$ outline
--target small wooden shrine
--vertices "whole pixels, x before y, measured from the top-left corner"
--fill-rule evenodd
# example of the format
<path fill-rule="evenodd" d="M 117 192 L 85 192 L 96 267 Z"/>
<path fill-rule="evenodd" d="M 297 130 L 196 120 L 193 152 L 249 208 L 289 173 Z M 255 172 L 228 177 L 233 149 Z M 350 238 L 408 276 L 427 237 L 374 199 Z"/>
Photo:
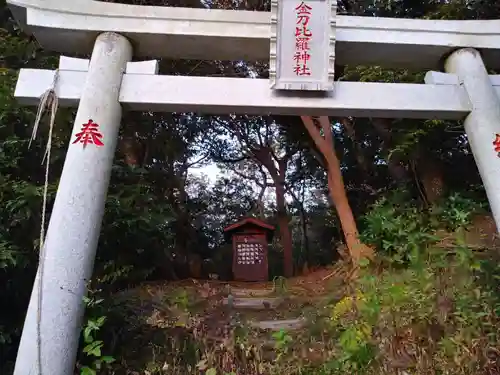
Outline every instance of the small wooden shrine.
<path fill-rule="evenodd" d="M 233 252 L 233 259 L 232 266 L 234 279 L 241 281 L 268 281 L 268 243 L 272 241 L 275 228 L 261 220 L 254 218 L 246 218 L 225 228 L 224 233 L 226 242 L 232 242 Z"/>

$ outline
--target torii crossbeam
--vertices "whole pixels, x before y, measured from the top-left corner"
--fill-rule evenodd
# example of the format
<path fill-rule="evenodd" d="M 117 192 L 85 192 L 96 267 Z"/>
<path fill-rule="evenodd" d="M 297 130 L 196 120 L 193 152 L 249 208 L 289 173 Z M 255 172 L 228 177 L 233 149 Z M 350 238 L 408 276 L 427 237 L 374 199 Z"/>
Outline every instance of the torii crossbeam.
<path fill-rule="evenodd" d="M 135 111 L 177 112 L 190 111 L 212 114 L 234 113 L 247 114 L 265 114 L 327 116 L 346 116 L 388 118 L 448 119 L 455 120 L 463 119 L 473 109 L 465 89 L 449 79 L 447 75 L 439 76 L 440 81 L 429 84 L 415 84 L 344 82 L 337 82 L 334 93 L 304 93 L 299 96 L 285 92 L 277 92 L 270 90 L 268 81 L 263 79 L 173 76 L 157 75 L 154 68 L 156 61 L 128 63 L 127 70 L 122 79 L 118 100 L 125 109 Z M 68 107 L 78 107 L 88 75 L 89 60 L 64 57 L 60 59 L 57 90 L 61 105 Z M 40 97 L 53 81 L 55 70 L 22 69 L 19 75 L 15 95 L 25 105 L 36 105 Z M 500 96 L 500 76 L 492 75 L 490 79 Z M 143 70 L 135 68 L 136 64 L 142 64 Z"/>

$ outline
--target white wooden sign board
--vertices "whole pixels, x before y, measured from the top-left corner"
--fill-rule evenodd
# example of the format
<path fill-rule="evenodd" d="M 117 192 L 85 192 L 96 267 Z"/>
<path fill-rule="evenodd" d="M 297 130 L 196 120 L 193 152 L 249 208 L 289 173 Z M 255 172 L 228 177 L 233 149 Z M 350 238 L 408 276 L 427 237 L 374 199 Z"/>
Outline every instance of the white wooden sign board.
<path fill-rule="evenodd" d="M 278 90 L 292 90 L 329 91 L 333 89 L 334 77 L 336 0 L 272 0 L 271 5 L 270 71 L 271 88 Z"/>

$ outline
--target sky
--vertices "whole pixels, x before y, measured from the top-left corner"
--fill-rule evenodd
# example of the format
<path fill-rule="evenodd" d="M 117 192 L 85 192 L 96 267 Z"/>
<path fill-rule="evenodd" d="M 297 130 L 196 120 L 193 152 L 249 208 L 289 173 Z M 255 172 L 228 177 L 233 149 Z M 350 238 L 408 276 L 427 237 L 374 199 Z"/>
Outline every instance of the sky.
<path fill-rule="evenodd" d="M 214 184 L 216 181 L 218 176 L 223 173 L 217 166 L 217 165 L 213 163 L 202 167 L 196 168 L 192 167 L 189 172 L 193 175 L 196 176 L 201 176 L 203 175 L 207 176 L 211 184 Z"/>

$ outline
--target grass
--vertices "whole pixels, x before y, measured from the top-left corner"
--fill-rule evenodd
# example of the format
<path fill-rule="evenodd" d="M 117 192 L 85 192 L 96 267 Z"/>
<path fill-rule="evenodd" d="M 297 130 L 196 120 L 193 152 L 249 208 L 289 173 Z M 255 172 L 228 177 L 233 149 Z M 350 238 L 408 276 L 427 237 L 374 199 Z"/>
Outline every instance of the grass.
<path fill-rule="evenodd" d="M 226 308 L 220 302 L 226 293 L 225 285 L 211 284 L 179 288 L 174 285 L 148 292 L 146 287 L 116 299 L 112 321 L 121 328 L 113 333 L 117 339 L 113 352 L 118 361 L 113 367 L 113 374 L 226 375 L 289 374 L 332 375 L 349 373 L 382 375 L 397 374 L 426 375 L 500 375 L 500 305 L 491 282 L 498 279 L 498 270 L 486 270 L 494 264 L 484 257 L 480 259 L 465 247 L 457 246 L 454 251 L 440 249 L 429 251 L 425 258 L 406 267 L 395 268 L 381 260 L 363 269 L 358 279 L 338 288 L 342 281 L 337 278 L 322 286 L 322 293 L 308 302 L 302 293 L 294 294 L 292 287 L 284 294 L 291 302 L 274 311 L 263 312 L 245 311 L 237 313 Z M 266 332 L 251 328 L 246 324 L 247 320 L 304 316 L 308 322 L 305 328 L 295 331 Z"/>

